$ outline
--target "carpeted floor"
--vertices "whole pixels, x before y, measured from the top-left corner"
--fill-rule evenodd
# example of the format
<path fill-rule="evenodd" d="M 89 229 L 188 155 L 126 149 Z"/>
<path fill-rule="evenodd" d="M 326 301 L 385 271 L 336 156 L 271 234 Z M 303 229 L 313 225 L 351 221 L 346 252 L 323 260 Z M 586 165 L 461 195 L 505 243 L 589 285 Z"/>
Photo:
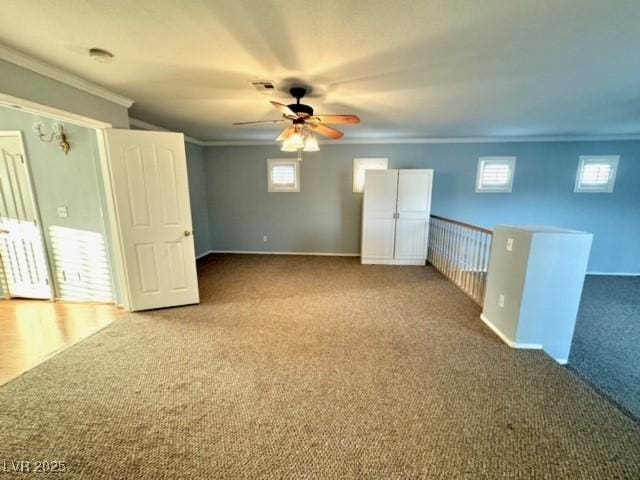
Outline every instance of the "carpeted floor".
<path fill-rule="evenodd" d="M 640 419 L 640 277 L 588 276 L 585 283 L 570 356 L 570 365 L 582 375 L 636 417 Z"/>
<path fill-rule="evenodd" d="M 503 344 L 479 321 L 479 308 L 429 267 L 360 266 L 356 258 L 218 255 L 210 257 L 201 267 L 202 305 L 132 315 L 0 388 L 0 463 L 15 460 L 64 460 L 68 473 L 55 478 L 118 479 L 254 479 L 423 478 L 446 479 L 640 479 L 640 427 L 571 373 L 539 352 L 513 351 Z"/>

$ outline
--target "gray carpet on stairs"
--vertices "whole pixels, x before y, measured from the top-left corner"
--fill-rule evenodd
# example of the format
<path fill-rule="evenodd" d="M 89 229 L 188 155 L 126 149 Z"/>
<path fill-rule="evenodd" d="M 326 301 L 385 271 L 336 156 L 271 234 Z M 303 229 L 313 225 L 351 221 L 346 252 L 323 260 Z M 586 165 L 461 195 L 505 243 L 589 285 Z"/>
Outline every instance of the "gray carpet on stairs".
<path fill-rule="evenodd" d="M 430 267 L 361 266 L 356 258 L 215 255 L 200 265 L 201 305 L 131 315 L 0 388 L 0 463 L 15 460 L 66 461 L 67 474 L 33 476 L 39 478 L 134 479 L 359 479 L 363 478 L 506 479 L 640 479 L 640 426 L 600 396 L 590 386 L 540 352 L 512 351 L 479 321 L 479 308 Z"/>
<path fill-rule="evenodd" d="M 570 366 L 634 416 L 640 419 L 640 277 L 602 276 L 587 276 L 585 283 L 570 356 Z"/>

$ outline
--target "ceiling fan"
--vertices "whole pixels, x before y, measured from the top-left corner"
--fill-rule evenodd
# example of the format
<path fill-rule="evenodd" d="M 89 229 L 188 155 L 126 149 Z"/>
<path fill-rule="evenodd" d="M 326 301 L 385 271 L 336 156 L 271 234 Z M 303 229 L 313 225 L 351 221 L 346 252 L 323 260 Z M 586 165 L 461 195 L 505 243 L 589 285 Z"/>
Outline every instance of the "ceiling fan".
<path fill-rule="evenodd" d="M 273 101 L 269 102 L 282 113 L 283 119 L 233 123 L 232 125 L 267 124 L 291 122 L 291 125 L 286 127 L 275 140 L 283 142 L 282 151 L 318 151 L 319 147 L 313 133 L 317 133 L 336 141 L 343 137 L 344 133 L 326 125 L 329 124 L 357 124 L 361 122 L 357 115 L 315 115 L 313 108 L 309 105 L 300 103 L 300 99 L 304 97 L 307 92 L 304 87 L 294 87 L 289 90 L 292 96 L 296 99 L 296 103 L 287 105 Z"/>

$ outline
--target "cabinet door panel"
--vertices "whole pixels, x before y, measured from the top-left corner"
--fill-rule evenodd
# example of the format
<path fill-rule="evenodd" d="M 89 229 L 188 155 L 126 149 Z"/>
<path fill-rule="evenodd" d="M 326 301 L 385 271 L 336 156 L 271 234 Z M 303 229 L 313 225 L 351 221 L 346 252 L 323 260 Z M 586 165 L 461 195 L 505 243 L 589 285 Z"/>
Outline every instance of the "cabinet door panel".
<path fill-rule="evenodd" d="M 393 260 L 394 252 L 395 222 L 397 195 L 398 170 L 379 171 L 369 170 L 366 174 L 363 208 L 363 219 L 361 255 L 363 259 L 386 260 Z"/>
<path fill-rule="evenodd" d="M 398 182 L 398 204 L 397 208 L 398 218 L 396 224 L 395 247 L 395 260 L 415 260 L 420 263 L 426 260 L 431 199 L 433 170 L 400 170 Z"/>
<path fill-rule="evenodd" d="M 367 221 L 365 225 L 363 235 L 367 239 L 363 243 L 362 257 L 374 259 L 389 259 L 393 258 L 394 252 L 394 239 L 395 219 L 386 219 L 374 218 Z"/>

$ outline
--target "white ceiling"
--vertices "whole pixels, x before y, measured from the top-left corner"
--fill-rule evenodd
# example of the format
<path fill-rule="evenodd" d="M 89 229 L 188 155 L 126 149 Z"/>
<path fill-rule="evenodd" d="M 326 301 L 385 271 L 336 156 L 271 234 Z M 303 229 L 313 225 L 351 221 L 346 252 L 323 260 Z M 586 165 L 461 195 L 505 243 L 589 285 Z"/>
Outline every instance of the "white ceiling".
<path fill-rule="evenodd" d="M 315 94 L 307 100 L 321 114 L 355 113 L 361 117 L 362 125 L 344 127 L 347 139 L 382 138 L 583 135 L 624 135 L 640 133 L 640 6 L 639 0 L 442 0 L 220 0 L 216 1 L 124 0 L 3 0 L 0 30 L 1 43 L 134 99 L 131 116 L 205 140 L 271 139 L 279 132 L 278 126 L 230 127 L 231 122 L 279 118 L 267 101 L 271 98 L 254 90 L 247 81 L 259 79 L 273 80 L 280 88 L 297 78 L 314 88 Z M 88 58 L 87 48 L 102 47 L 116 54 L 112 64 L 99 64 Z"/>

